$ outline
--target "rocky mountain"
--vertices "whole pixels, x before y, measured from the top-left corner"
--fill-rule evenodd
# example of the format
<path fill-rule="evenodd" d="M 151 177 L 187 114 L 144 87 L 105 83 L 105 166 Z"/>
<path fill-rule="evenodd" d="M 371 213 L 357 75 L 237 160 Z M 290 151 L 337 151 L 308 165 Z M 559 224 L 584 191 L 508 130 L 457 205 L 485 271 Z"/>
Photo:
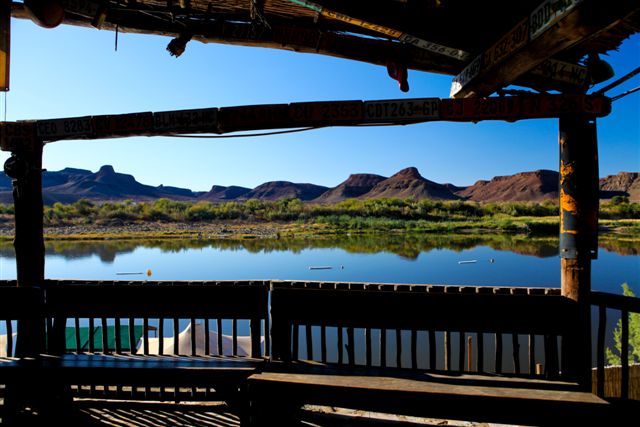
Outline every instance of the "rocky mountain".
<path fill-rule="evenodd" d="M 621 172 L 616 175 L 611 175 L 600 179 L 600 199 L 609 199 L 615 196 L 623 196 L 628 197 L 630 201 L 636 202 L 640 202 L 640 173 L 634 172 Z"/>
<path fill-rule="evenodd" d="M 43 200 L 45 204 L 50 205 L 56 202 L 71 203 L 83 198 L 98 200 L 122 200 L 126 199 L 141 200 L 151 200 L 161 198 L 169 198 L 179 200 L 188 200 L 196 198 L 196 194 L 188 189 L 166 186 L 153 187 L 137 182 L 133 176 L 128 174 L 117 173 L 111 165 L 104 165 L 95 173 L 81 169 L 66 168 L 60 171 L 51 172 L 47 171 L 43 173 Z M 10 181 L 3 172 L 0 177 L 0 202 L 9 203 L 13 202 Z M 9 183 L 8 187 L 4 186 L 6 179 Z"/>
<path fill-rule="evenodd" d="M 542 170 L 495 177 L 488 181 L 482 180 L 469 187 L 462 187 L 451 184 L 441 184 L 425 179 L 415 167 L 406 168 L 388 178 L 379 175 L 360 173 L 351 175 L 343 182 L 332 188 L 306 183 L 294 183 L 286 181 L 273 181 L 262 184 L 253 189 L 242 187 L 213 185 L 209 192 L 195 192 L 189 189 L 161 185 L 157 187 L 141 184 L 131 175 L 116 172 L 112 166 L 105 165 L 97 173 L 82 169 L 68 168 L 58 171 L 44 171 L 43 176 L 43 197 L 45 204 L 51 205 L 56 202 L 72 203 L 82 198 L 100 201 L 129 199 L 142 201 L 163 198 L 182 200 L 219 202 L 255 199 L 274 201 L 285 198 L 295 198 L 316 203 L 335 203 L 351 198 L 367 199 L 376 198 L 406 198 L 444 200 L 469 200 L 481 202 L 558 200 L 558 172 L 549 170 Z M 609 199 L 617 195 L 629 197 L 631 201 L 640 202 L 640 172 L 623 172 L 600 179 L 601 199 Z M 4 172 L 0 172 L 0 203 L 12 203 L 12 182 Z"/>
<path fill-rule="evenodd" d="M 489 181 L 482 180 L 478 181 L 473 185 L 455 193 L 466 199 L 481 202 L 528 201 L 540 201 L 549 199 L 558 200 L 558 183 L 559 176 L 558 172 L 549 170 L 536 170 L 538 171 L 520 173 L 508 176 L 497 176 Z"/>
<path fill-rule="evenodd" d="M 453 193 L 445 186 L 423 178 L 415 167 L 409 167 L 378 183 L 368 192 L 359 197 L 364 198 L 410 198 L 421 199 L 425 198 L 439 200 L 455 200 L 461 198 Z"/>
<path fill-rule="evenodd" d="M 270 181 L 262 184 L 240 197 L 241 200 L 256 199 L 273 201 L 285 198 L 297 198 L 303 201 L 309 201 L 318 197 L 329 189 L 328 187 L 305 183 L 300 184 L 286 181 Z"/>
<path fill-rule="evenodd" d="M 379 183 L 387 178 L 379 175 L 371 174 L 352 174 L 347 179 L 337 186 L 327 191 L 314 200 L 314 202 L 332 204 L 351 198 L 357 198 L 369 192 Z"/>
<path fill-rule="evenodd" d="M 234 200 L 239 198 L 245 195 L 251 191 L 251 189 L 243 187 L 238 186 L 234 186 L 224 187 L 226 186 L 213 185 L 210 191 L 203 194 L 197 199 L 204 200 L 214 202 L 221 202 Z"/>

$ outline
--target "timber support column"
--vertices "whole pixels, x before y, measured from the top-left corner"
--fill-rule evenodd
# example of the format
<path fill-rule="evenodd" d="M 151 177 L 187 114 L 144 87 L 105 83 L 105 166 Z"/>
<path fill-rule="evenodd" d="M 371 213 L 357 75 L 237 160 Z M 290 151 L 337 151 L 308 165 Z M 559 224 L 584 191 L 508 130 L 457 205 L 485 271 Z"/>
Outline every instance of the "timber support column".
<path fill-rule="evenodd" d="M 597 258 L 599 194 L 599 180 L 596 119 L 592 116 L 581 113 L 559 117 L 560 174 L 560 242 L 561 270 L 561 289 L 562 295 L 576 302 L 578 306 L 576 319 L 568 319 L 574 331 L 570 340 L 563 344 L 563 375 L 577 381 L 586 389 L 591 389 L 591 334 L 590 303 L 589 299 L 591 288 L 591 260 Z"/>
<path fill-rule="evenodd" d="M 44 259 L 45 253 L 43 233 L 42 165 L 43 144 L 39 140 L 27 138 L 24 143 L 11 148 L 12 155 L 5 163 L 4 168 L 7 175 L 13 179 L 13 188 L 15 227 L 14 247 L 15 249 L 18 286 L 24 286 L 42 288 L 44 281 Z M 21 356 L 33 356 L 44 352 L 45 338 L 44 313 L 34 319 L 22 319 L 18 325 L 18 339 L 16 343 L 16 355 Z"/>

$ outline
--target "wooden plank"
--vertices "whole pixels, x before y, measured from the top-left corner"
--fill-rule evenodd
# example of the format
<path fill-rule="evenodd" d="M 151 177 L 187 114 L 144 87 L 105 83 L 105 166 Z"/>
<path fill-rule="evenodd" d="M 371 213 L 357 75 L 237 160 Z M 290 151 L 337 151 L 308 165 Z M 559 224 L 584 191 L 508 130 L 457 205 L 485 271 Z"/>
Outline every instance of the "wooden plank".
<path fill-rule="evenodd" d="M 151 134 L 153 133 L 153 113 L 149 112 L 136 113 L 113 115 L 109 115 L 93 116 L 92 118 L 94 131 L 97 137 L 103 138 L 116 137 Z"/>
<path fill-rule="evenodd" d="M 529 30 L 525 45 L 519 44 L 498 63 L 488 62 L 491 66 L 487 68 L 482 68 L 481 56 L 476 57 L 468 67 L 455 78 L 451 90 L 451 96 L 459 98 L 486 96 L 513 83 L 520 77 L 547 59 L 579 43 L 614 24 L 637 8 L 632 2 L 623 1 L 605 2 L 573 0 L 563 1 L 547 0 L 527 16 Z M 522 21 L 507 34 L 513 34 L 522 25 Z"/>
<path fill-rule="evenodd" d="M 218 127 L 221 132 L 230 132 L 242 130 L 270 129 L 291 127 L 291 122 L 289 116 L 289 106 L 286 104 L 275 104 L 271 105 L 258 105 L 220 108 L 218 112 Z"/>
<path fill-rule="evenodd" d="M 523 119 L 554 117 L 567 114 L 581 112 L 600 117 L 609 114 L 611 107 L 610 101 L 604 97 L 583 95 L 543 95 L 539 96 L 497 97 L 441 100 L 441 120 L 459 121 L 502 120 L 513 121 Z"/>
<path fill-rule="evenodd" d="M 202 109 L 194 109 L 157 112 L 153 112 L 154 129 L 155 133 L 182 133 L 205 132 L 212 132 L 214 133 L 218 131 L 218 108 L 206 108 Z"/>
<path fill-rule="evenodd" d="M 5 92 L 9 90 L 10 82 L 10 66 L 11 26 L 11 1 L 7 0 L 2 0 L 0 3 L 0 91 Z"/>
<path fill-rule="evenodd" d="M 159 341 L 158 352 L 159 356 L 164 354 L 164 333 L 165 325 L 164 327 L 165 319 L 163 318 L 159 318 L 158 321 L 159 325 L 158 326 L 158 335 Z"/>
<path fill-rule="evenodd" d="M 53 141 L 69 139 L 81 139 L 94 137 L 95 133 L 93 125 L 93 121 L 91 116 L 83 116 L 85 117 L 62 118 L 58 119 L 42 120 L 37 120 L 37 137 L 43 141 Z"/>
<path fill-rule="evenodd" d="M 5 351 L 6 357 L 12 357 L 14 352 L 13 351 L 13 327 L 12 322 L 9 318 L 5 323 L 6 337 L 7 335 L 6 342 L 6 353 Z"/>
<path fill-rule="evenodd" d="M 150 330 L 149 325 L 149 320 L 146 316 L 143 319 L 143 341 L 144 355 L 148 355 L 149 353 L 149 334 Z"/>
<path fill-rule="evenodd" d="M 76 352 L 80 352 L 83 350 L 82 347 L 80 336 L 80 319 L 76 317 L 75 319 L 74 317 L 75 334 Z"/>
<path fill-rule="evenodd" d="M 535 39 L 547 30 L 554 24 L 564 17 L 576 7 L 583 0 L 564 0 L 560 2 L 553 0 L 545 0 L 541 5 L 534 9 L 529 18 L 530 26 L 529 32 L 531 41 Z"/>
<path fill-rule="evenodd" d="M 172 320 L 173 332 L 173 354 L 175 355 L 179 355 L 180 353 L 180 336 L 179 323 L 179 319 L 174 317 Z"/>
<path fill-rule="evenodd" d="M 36 121 L 21 121 L 17 122 L 0 122 L 0 148 L 4 151 L 10 151 L 14 152 L 19 151 L 29 150 L 41 144 L 37 139 L 36 132 Z"/>
<path fill-rule="evenodd" d="M 335 102 L 319 102 L 293 103 L 289 105 L 289 109 L 290 113 L 289 118 L 291 124 L 299 126 L 325 126 L 331 124 L 351 124 L 362 123 L 364 116 L 362 101 L 337 101 Z M 290 123 L 287 127 L 291 127 Z"/>
<path fill-rule="evenodd" d="M 411 363 L 412 370 L 413 369 L 417 369 L 418 367 L 417 352 L 417 342 L 418 334 L 416 329 L 413 329 L 409 332 L 411 333 L 410 338 Z"/>
<path fill-rule="evenodd" d="M 391 122 L 395 123 L 404 122 L 421 121 L 440 120 L 440 99 L 436 98 L 420 98 L 418 99 L 411 99 L 368 101 L 364 102 L 364 117 L 363 121 L 366 123 L 384 123 Z"/>
<path fill-rule="evenodd" d="M 232 352 L 233 356 L 237 356 L 238 352 L 238 319 L 234 317 L 232 320 Z"/>
<path fill-rule="evenodd" d="M 337 348 L 338 360 L 338 364 L 343 364 L 343 353 L 344 349 L 343 344 L 343 328 L 338 326 L 337 331 Z"/>

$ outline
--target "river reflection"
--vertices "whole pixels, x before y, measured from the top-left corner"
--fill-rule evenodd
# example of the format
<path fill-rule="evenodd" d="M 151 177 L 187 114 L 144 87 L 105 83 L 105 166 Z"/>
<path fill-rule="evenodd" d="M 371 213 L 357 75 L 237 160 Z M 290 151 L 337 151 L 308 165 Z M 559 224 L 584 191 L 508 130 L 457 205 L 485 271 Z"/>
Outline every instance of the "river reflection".
<path fill-rule="evenodd" d="M 334 236 L 310 239 L 207 239 L 185 240 L 167 239 L 145 240 L 53 241 L 46 242 L 46 278 L 75 278 L 109 280 L 126 278 L 121 273 L 133 273 L 125 279 L 145 280 L 147 270 L 151 270 L 153 280 L 232 280 L 261 279 L 312 280 L 500 286 L 559 287 L 558 237 L 536 237 L 516 235 L 375 234 L 369 235 Z M 640 246 L 637 242 L 600 237 L 599 259 L 593 262 L 593 288 L 619 293 L 621 283 L 626 282 L 633 286 L 640 286 Z M 15 258 L 11 242 L 2 242 L 0 246 L 0 279 L 15 279 Z M 321 270 L 310 269 L 314 266 L 329 267 Z"/>

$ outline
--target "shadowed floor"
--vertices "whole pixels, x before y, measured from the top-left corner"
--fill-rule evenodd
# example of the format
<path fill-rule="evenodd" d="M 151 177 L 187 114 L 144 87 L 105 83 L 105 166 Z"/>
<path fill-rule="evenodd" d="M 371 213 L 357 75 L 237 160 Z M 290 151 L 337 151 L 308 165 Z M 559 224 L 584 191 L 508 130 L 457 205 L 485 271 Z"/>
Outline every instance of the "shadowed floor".
<path fill-rule="evenodd" d="M 61 424 L 70 427 L 240 427 L 239 417 L 224 404 L 186 404 L 110 401 L 86 399 L 74 402 L 73 409 L 60 420 Z M 307 407 L 301 414 L 300 420 L 287 426 L 295 427 L 395 427 L 456 426 L 461 427 L 472 426 L 476 427 L 489 426 L 488 424 L 458 421 L 414 418 L 322 407 Z M 23 415 L 19 421 L 20 427 L 42 426 L 42 417 Z"/>

